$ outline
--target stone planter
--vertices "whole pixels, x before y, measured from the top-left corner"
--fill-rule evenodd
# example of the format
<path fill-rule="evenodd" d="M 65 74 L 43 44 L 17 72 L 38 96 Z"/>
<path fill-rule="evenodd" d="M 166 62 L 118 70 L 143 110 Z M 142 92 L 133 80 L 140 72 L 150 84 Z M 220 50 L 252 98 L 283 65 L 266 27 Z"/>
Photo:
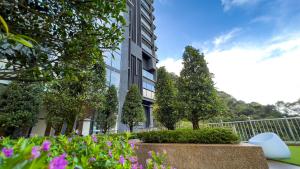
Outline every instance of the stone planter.
<path fill-rule="evenodd" d="M 248 144 L 183 144 L 166 144 L 144 143 L 136 143 L 137 149 L 136 151 L 139 163 L 144 164 L 145 166 L 145 162 L 148 157 L 148 151 L 152 150 L 156 152 L 163 153 L 164 149 L 167 153 L 167 158 L 169 163 L 174 167 L 178 169 L 268 169 L 267 161 L 263 155 L 263 151 L 260 147 Z"/>

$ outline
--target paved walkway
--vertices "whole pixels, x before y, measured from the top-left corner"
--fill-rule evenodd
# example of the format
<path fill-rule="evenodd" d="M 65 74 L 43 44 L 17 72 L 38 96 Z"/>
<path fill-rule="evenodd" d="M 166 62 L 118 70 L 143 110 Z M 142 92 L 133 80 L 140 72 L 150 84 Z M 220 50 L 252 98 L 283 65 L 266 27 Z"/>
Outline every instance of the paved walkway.
<path fill-rule="evenodd" d="M 269 169 L 300 169 L 300 167 L 293 165 L 288 164 L 275 161 L 268 160 L 270 161 L 268 161 Z"/>

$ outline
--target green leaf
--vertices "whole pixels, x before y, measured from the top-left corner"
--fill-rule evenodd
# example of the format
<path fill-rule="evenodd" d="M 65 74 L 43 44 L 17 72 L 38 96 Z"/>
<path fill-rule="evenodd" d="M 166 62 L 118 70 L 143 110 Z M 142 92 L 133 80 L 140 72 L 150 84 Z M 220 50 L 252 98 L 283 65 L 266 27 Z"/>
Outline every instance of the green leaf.
<path fill-rule="evenodd" d="M 4 20 L 2 16 L 0 16 L 0 20 L 2 24 L 4 27 L 6 33 L 8 34 L 9 33 L 9 29 L 7 24 L 5 20 Z"/>
<path fill-rule="evenodd" d="M 28 48 L 32 48 L 33 47 L 32 43 L 31 43 L 28 41 L 22 38 L 15 35 L 10 34 L 9 39 L 13 40 L 22 44 L 25 46 L 30 47 Z"/>

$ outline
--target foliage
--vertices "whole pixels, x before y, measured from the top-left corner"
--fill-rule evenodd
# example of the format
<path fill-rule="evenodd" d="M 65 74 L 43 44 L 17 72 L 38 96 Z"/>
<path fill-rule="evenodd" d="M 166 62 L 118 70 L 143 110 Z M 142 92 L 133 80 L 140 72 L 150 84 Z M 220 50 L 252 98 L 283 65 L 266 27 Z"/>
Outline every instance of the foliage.
<path fill-rule="evenodd" d="M 256 102 L 246 103 L 242 101 L 236 99 L 230 95 L 224 92 L 219 91 L 218 94 L 220 98 L 226 106 L 227 108 L 224 113 L 214 117 L 208 120 L 211 122 L 229 121 L 246 120 L 248 120 L 248 116 L 252 119 L 257 119 L 276 118 L 280 118 L 284 115 L 277 110 L 275 105 L 262 105 Z"/>
<path fill-rule="evenodd" d="M 154 131 L 137 133 L 137 137 L 143 141 L 143 142 L 150 143 L 188 143 L 209 144 L 232 144 L 237 143 L 239 142 L 239 138 L 231 129 L 223 128 L 201 128 L 196 130 L 186 129 L 172 130 L 158 131 Z"/>
<path fill-rule="evenodd" d="M 122 110 L 122 120 L 121 118 L 122 123 L 126 124 L 128 125 L 131 132 L 133 131 L 133 127 L 137 125 L 138 125 L 139 122 L 144 122 L 145 120 L 144 110 L 143 107 L 142 102 L 142 98 L 140 94 L 140 92 L 137 85 L 132 85 L 129 90 L 126 96 L 124 104 Z"/>
<path fill-rule="evenodd" d="M 158 121 L 165 127 L 171 130 L 175 129 L 176 122 L 180 119 L 179 112 L 177 108 L 178 107 L 177 100 L 177 89 L 173 80 L 172 76 L 168 73 L 164 67 L 160 67 L 157 71 L 157 81 L 155 87 L 156 91 L 155 98 L 155 103 L 156 105 L 154 111 L 155 116 Z"/>
<path fill-rule="evenodd" d="M 0 40 L 0 60 L 5 66 L 0 68 L 0 79 L 10 80 L 33 81 L 48 81 L 52 79 L 59 79 L 67 77 L 75 78 L 94 67 L 103 56 L 103 50 L 114 50 L 118 48 L 118 44 L 123 40 L 123 25 L 125 25 L 125 20 L 122 14 L 126 9 L 126 0 L 115 0 L 111 1 L 103 0 L 77 1 L 59 1 L 55 0 L 41 1 L 35 1 L 31 0 L 27 1 L 8 0 L 0 1 L 0 14 L 10 27 L 10 32 L 24 34 L 36 40 L 37 44 L 30 48 L 16 40 L 4 39 Z M 6 26 L 0 33 L 2 38 L 6 32 Z M 22 36 L 23 39 L 27 36 Z"/>
<path fill-rule="evenodd" d="M 194 130 L 195 129 L 199 128 L 199 123 L 198 125 L 199 120 L 207 119 L 219 113 L 222 109 L 222 107 L 212 80 L 212 75 L 209 71 L 207 64 L 204 58 L 204 54 L 202 54 L 196 49 L 190 46 L 187 46 L 183 55 L 183 68 L 180 74 L 179 83 L 179 99 L 181 102 L 181 106 L 184 110 L 186 114 L 187 119 L 192 122 Z"/>
<path fill-rule="evenodd" d="M 89 71 L 78 75 L 78 79 L 67 79 L 57 80 L 53 81 L 46 86 L 46 90 L 44 99 L 46 110 L 47 115 L 46 119 L 53 128 L 60 131 L 64 121 L 67 123 L 67 127 L 66 134 L 70 134 L 77 119 L 85 118 L 83 116 L 90 116 L 93 110 L 101 109 L 103 100 L 103 95 L 105 88 L 105 68 L 103 59 L 99 59 L 97 68 L 95 67 Z"/>
<path fill-rule="evenodd" d="M 1 140 L 0 145 L 2 152 L 0 155 L 0 169 L 14 168 L 18 167 L 24 169 L 44 169 L 48 168 L 53 169 L 59 169 L 58 165 L 63 169 L 72 169 L 76 168 L 81 169 L 94 169 L 98 168 L 107 169 L 128 169 L 139 168 L 140 164 L 138 164 L 135 154 L 135 148 L 134 143 L 128 140 L 128 135 L 118 136 L 112 137 L 114 136 L 98 135 L 84 137 L 74 136 L 69 138 L 65 136 L 59 136 L 55 138 L 51 137 L 47 138 L 45 137 L 35 137 L 27 139 L 21 138 L 17 140 L 11 140 L 7 138 Z M 159 162 L 165 162 L 157 156 L 153 160 L 154 163 Z M 154 168 L 152 164 L 144 167 L 150 169 Z M 8 153 L 5 149 L 12 150 L 12 153 Z M 170 168 L 170 166 L 166 166 L 166 168 Z M 56 167 L 53 167 L 56 162 Z"/>
<path fill-rule="evenodd" d="M 103 133 L 106 133 L 110 128 L 114 127 L 115 123 L 116 123 L 116 119 L 118 111 L 118 102 L 117 91 L 116 87 L 112 85 L 112 86 L 109 87 L 105 95 L 104 105 L 103 106 L 104 108 L 98 112 L 96 116 L 97 116 L 96 121 L 99 127 L 102 129 Z"/>
<path fill-rule="evenodd" d="M 10 84 L 5 91 L 1 96 L 0 101 L 0 124 L 2 129 L 9 135 L 14 134 L 13 136 L 15 137 L 20 135 L 19 132 L 23 131 L 23 134 L 25 134 L 29 128 L 34 126 L 37 121 L 37 116 L 40 110 L 41 102 L 40 98 L 42 90 L 41 86 L 39 84 L 35 84 L 19 83 L 15 82 Z"/>

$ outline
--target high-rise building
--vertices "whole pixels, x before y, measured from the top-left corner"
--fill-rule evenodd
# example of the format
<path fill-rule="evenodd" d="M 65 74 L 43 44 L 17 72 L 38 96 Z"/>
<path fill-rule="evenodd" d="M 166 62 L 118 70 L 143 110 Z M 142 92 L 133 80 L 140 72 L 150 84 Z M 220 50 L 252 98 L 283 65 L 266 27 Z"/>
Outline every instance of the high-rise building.
<path fill-rule="evenodd" d="M 107 66 L 106 73 L 107 81 L 108 85 L 115 85 L 118 89 L 119 105 L 119 109 L 116 126 L 115 130 L 121 131 L 129 129 L 125 125 L 121 123 L 122 107 L 128 90 L 131 85 L 135 84 L 139 86 L 141 94 L 143 97 L 143 104 L 145 112 L 146 123 L 142 123 L 134 129 L 143 128 L 149 128 L 153 127 L 152 108 L 154 100 L 154 94 L 155 90 L 154 88 L 156 76 L 156 68 L 157 58 L 155 53 L 157 49 L 155 45 L 156 35 L 154 34 L 155 26 L 153 22 L 155 18 L 153 14 L 154 9 L 152 5 L 154 0 L 127 0 L 127 11 L 124 15 L 126 23 L 124 35 L 125 39 L 120 46 L 120 51 L 106 52 L 105 62 Z"/>

